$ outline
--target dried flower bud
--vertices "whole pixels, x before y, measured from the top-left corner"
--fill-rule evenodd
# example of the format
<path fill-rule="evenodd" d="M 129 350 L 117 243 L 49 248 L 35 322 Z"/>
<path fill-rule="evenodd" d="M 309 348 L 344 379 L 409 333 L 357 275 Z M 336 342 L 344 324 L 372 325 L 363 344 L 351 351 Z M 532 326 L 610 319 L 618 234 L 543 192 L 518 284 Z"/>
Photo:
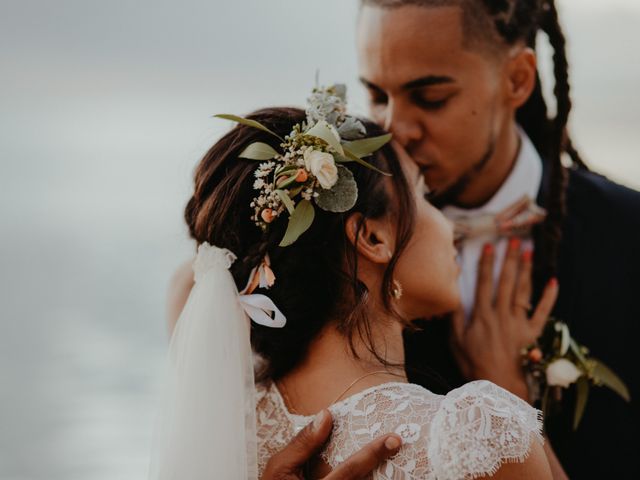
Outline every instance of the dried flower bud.
<path fill-rule="evenodd" d="M 308 178 L 308 174 L 306 170 L 302 168 L 297 170 L 296 182 L 301 183 L 302 183 L 306 182 Z"/>
<path fill-rule="evenodd" d="M 529 351 L 528 356 L 529 360 L 534 363 L 539 363 L 542 359 L 543 355 L 541 350 L 538 348 L 533 348 L 533 349 Z"/>
<path fill-rule="evenodd" d="M 275 211 L 270 208 L 265 208 L 267 209 L 262 210 L 261 215 L 262 220 L 266 223 L 270 223 L 275 219 L 277 215 Z"/>

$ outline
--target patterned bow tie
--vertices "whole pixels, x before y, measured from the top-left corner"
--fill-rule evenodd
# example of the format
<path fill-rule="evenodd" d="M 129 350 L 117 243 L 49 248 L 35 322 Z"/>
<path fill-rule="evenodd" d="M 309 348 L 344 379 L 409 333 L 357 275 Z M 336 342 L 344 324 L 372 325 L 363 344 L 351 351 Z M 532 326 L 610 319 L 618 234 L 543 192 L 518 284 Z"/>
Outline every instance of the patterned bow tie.
<path fill-rule="evenodd" d="M 481 236 L 492 235 L 497 237 L 514 236 L 525 236 L 529 234 L 533 226 L 543 221 L 547 214 L 546 210 L 538 206 L 530 197 L 525 195 L 521 199 L 497 214 L 487 214 L 474 217 L 462 217 L 454 219 L 454 231 L 456 243 L 459 243 L 465 240 Z"/>

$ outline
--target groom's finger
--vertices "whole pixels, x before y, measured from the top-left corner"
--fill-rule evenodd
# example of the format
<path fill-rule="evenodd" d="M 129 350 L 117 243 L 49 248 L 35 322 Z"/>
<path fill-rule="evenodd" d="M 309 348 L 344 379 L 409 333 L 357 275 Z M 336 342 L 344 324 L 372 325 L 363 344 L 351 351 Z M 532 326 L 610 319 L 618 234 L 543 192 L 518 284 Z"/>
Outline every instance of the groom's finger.
<path fill-rule="evenodd" d="M 360 480 L 365 478 L 369 478 L 374 469 L 383 461 L 399 451 L 401 444 L 401 440 L 399 436 L 392 434 L 378 439 L 377 439 L 367 445 L 348 459 L 329 474 L 323 480 Z"/>
<path fill-rule="evenodd" d="M 271 457 L 265 468 L 262 480 L 270 480 L 293 479 L 298 478 L 298 473 L 305 463 L 323 446 L 330 434 L 332 429 L 332 418 L 329 410 L 324 410 L 315 417 L 314 421 L 301 430 L 285 448 Z"/>

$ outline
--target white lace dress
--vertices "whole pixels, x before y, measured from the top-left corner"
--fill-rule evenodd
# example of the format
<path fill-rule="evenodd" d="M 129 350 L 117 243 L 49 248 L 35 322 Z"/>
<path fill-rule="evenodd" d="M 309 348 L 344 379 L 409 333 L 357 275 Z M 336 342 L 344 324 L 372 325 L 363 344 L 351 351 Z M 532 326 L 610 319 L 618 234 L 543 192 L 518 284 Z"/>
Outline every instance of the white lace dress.
<path fill-rule="evenodd" d="M 436 395 L 417 385 L 405 383 L 387 383 L 367 389 L 329 407 L 334 419 L 333 433 L 321 456 L 333 469 L 372 440 L 383 434 L 394 432 L 402 437 L 404 444 L 398 453 L 378 467 L 371 478 L 388 480 L 421 479 L 470 479 L 493 473 L 505 462 L 522 462 L 528 455 L 532 441 L 543 442 L 541 416 L 540 412 L 507 391 L 487 381 L 474 381 L 450 392 L 446 396 Z M 275 383 L 258 386 L 257 408 L 258 460 L 261 474 L 269 458 L 287 444 L 297 432 L 314 418 L 289 413 Z"/>

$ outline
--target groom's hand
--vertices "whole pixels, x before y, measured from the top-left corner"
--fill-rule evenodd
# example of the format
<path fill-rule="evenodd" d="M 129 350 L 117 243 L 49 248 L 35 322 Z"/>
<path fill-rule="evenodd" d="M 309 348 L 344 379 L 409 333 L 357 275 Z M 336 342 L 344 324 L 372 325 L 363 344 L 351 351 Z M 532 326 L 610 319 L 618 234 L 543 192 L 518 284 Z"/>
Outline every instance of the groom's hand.
<path fill-rule="evenodd" d="M 521 364 L 521 350 L 533 343 L 540 335 L 556 301 L 558 293 L 558 281 L 554 278 L 549 281 L 537 306 L 534 310 L 530 304 L 532 289 L 532 256 L 529 250 L 521 252 L 521 242 L 515 238 L 510 240 L 498 284 L 495 288 L 493 279 L 494 259 L 494 250 L 491 244 L 486 245 L 479 264 L 475 306 L 469 322 L 465 324 L 464 312 L 458 311 L 453 316 L 453 335 L 452 342 L 456 356 L 464 374 L 470 379 L 487 379 L 528 401 L 528 392 Z"/>
<path fill-rule="evenodd" d="M 332 417 L 326 409 L 318 415 L 314 421 L 299 432 L 289 445 L 272 457 L 271 457 L 260 480 L 300 480 L 305 478 L 303 473 L 305 465 L 314 455 L 318 453 L 329 437 L 332 429 Z M 376 439 L 351 457 L 326 476 L 323 480 L 361 480 L 371 473 L 380 463 L 399 451 L 401 440 L 396 434 L 389 434 Z"/>

